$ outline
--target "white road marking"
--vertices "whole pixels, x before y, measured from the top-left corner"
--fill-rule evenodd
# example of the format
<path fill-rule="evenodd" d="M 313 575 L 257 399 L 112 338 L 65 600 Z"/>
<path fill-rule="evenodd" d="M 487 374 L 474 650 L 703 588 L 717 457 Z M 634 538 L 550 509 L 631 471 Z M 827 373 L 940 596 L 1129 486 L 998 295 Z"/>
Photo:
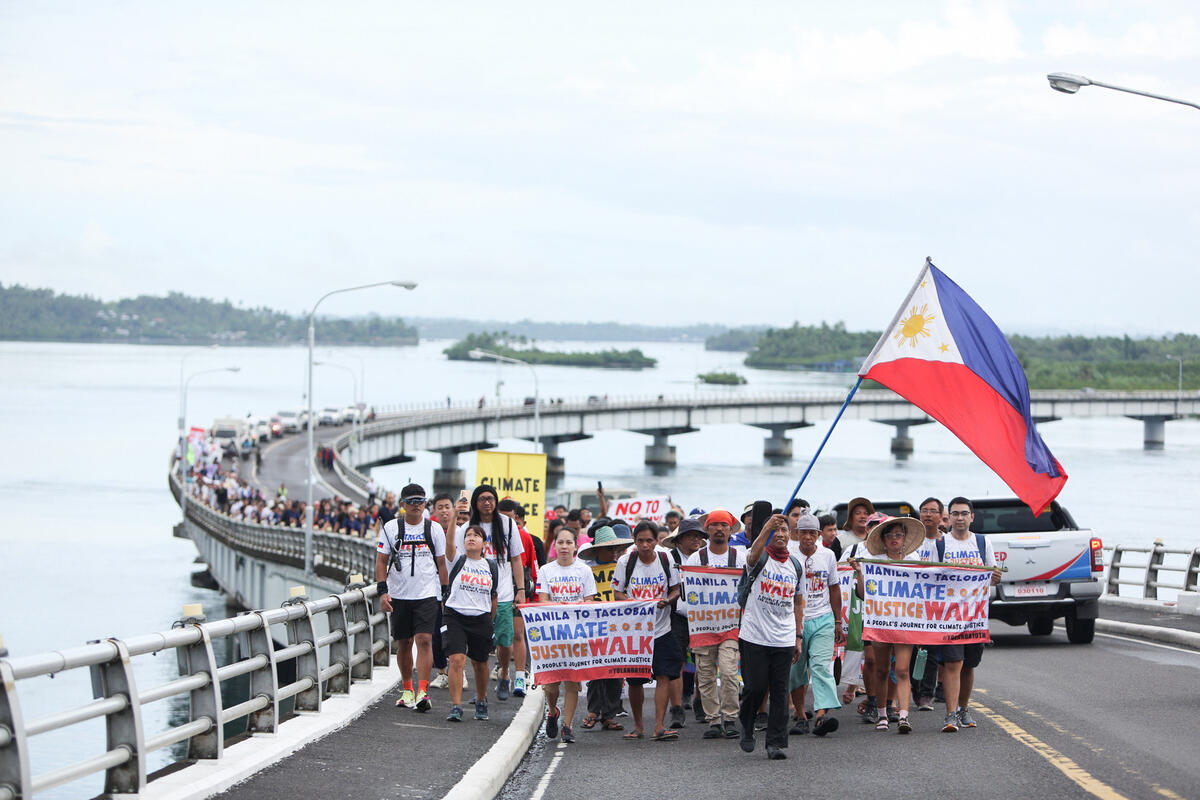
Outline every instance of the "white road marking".
<path fill-rule="evenodd" d="M 530 800 L 542 800 L 548 787 L 549 783 L 561 760 L 565 752 L 566 743 L 560 742 L 550 765 L 540 780 L 534 791 L 530 797 Z"/>
<path fill-rule="evenodd" d="M 393 725 L 403 727 L 419 728 L 435 730 L 444 730 L 445 728 L 438 726 L 425 725 L 412 723 L 393 722 Z"/>
<path fill-rule="evenodd" d="M 1112 634 L 1098 632 L 1094 635 L 1143 645 L 1171 650 L 1187 654 L 1196 655 L 1200 655 L 1200 652 L 1193 649 L 1166 644 L 1135 638 Z"/>

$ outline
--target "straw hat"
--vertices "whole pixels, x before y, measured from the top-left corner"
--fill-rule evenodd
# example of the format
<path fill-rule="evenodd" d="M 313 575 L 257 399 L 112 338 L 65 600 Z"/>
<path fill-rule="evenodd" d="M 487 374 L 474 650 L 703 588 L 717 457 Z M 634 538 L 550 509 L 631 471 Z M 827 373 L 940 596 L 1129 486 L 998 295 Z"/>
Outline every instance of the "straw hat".
<path fill-rule="evenodd" d="M 911 517 L 887 517 L 874 525 L 869 531 L 864 544 L 868 552 L 873 556 L 886 555 L 886 548 L 882 539 L 882 531 L 893 524 L 902 524 L 905 534 L 902 551 L 904 556 L 908 556 L 920 547 L 925 536 L 924 526 L 920 521 Z"/>
<path fill-rule="evenodd" d="M 868 499 L 863 497 L 856 497 L 849 502 L 846 509 L 847 513 L 846 520 L 842 529 L 847 531 L 852 530 L 852 519 L 856 506 L 865 506 L 869 513 L 875 513 L 875 509 L 872 502 Z"/>
<path fill-rule="evenodd" d="M 624 548 L 633 545 L 633 540 L 618 537 L 610 526 L 603 526 L 594 531 L 592 541 L 582 546 L 576 554 L 580 557 L 586 557 L 594 548 L 613 546 Z"/>

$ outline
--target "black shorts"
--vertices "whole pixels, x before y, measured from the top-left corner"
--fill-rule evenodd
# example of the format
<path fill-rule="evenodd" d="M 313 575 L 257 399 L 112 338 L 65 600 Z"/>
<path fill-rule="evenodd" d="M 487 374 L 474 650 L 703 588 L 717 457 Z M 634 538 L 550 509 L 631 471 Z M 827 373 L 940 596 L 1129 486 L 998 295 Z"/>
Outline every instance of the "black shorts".
<path fill-rule="evenodd" d="M 961 661 L 965 669 L 974 669 L 980 665 L 984 648 L 984 643 L 969 644 L 943 645 L 939 647 L 938 659 L 939 663 L 943 663 Z"/>
<path fill-rule="evenodd" d="M 684 657 L 677 638 L 673 633 L 668 633 L 654 639 L 651 675 L 656 679 L 678 679 L 682 673 Z M 631 678 L 626 681 L 631 685 L 640 685 L 650 682 L 646 678 Z"/>
<path fill-rule="evenodd" d="M 436 628 L 437 613 L 440 602 L 435 598 L 425 598 L 417 600 L 404 600 L 391 598 L 392 610 L 390 617 L 391 636 L 395 640 L 404 640 L 413 638 L 417 634 L 433 634 Z"/>
<path fill-rule="evenodd" d="M 492 644 L 493 626 L 491 615 L 486 613 L 475 616 L 465 615 L 451 609 L 444 609 L 443 618 L 446 629 L 442 635 L 443 651 L 447 657 L 457 654 L 465 654 L 471 661 L 484 662 L 488 660 Z"/>
<path fill-rule="evenodd" d="M 676 638 L 685 657 L 690 648 L 690 638 L 687 618 L 673 612 L 671 613 L 671 623 L 672 635 Z"/>

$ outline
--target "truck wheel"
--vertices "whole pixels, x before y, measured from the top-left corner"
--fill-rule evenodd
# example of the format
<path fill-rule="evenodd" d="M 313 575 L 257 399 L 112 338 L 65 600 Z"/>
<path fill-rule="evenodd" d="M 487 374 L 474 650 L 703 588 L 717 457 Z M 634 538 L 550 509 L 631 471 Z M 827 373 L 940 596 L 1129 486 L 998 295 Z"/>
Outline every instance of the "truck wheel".
<path fill-rule="evenodd" d="M 1051 634 L 1053 629 L 1053 619 L 1049 618 L 1035 618 L 1027 621 L 1027 627 L 1031 635 L 1038 636 L 1046 636 Z"/>
<path fill-rule="evenodd" d="M 1065 625 L 1068 639 L 1071 644 L 1088 644 L 1093 643 L 1095 627 L 1095 619 L 1090 619 L 1080 620 L 1075 618 L 1073 614 L 1068 614 L 1065 621 Z"/>

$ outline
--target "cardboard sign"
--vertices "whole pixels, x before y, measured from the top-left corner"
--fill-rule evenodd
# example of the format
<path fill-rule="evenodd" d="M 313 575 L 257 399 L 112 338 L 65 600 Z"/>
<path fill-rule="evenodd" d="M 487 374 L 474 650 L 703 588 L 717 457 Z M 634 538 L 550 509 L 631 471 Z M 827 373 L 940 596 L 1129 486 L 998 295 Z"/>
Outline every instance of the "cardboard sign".
<path fill-rule="evenodd" d="M 660 525 L 664 524 L 666 513 L 672 508 L 667 496 L 655 496 L 653 497 L 627 498 L 610 502 L 607 512 L 607 516 L 613 519 L 625 519 L 632 527 L 638 519 L 646 519 Z"/>
<path fill-rule="evenodd" d="M 716 644 L 729 639 L 737 639 L 739 631 L 740 609 L 737 600 L 737 587 L 742 571 L 738 569 L 692 566 L 683 566 L 681 570 L 684 586 L 683 593 L 686 603 L 690 646 L 694 648 Z"/>
<path fill-rule="evenodd" d="M 989 612 L 989 590 L 992 574 L 991 568 L 959 566 L 928 566 L 917 563 L 888 563 L 861 561 L 864 581 L 863 620 L 863 637 L 871 641 L 930 645 L 984 643 L 990 641 L 988 626 Z"/>
<path fill-rule="evenodd" d="M 654 601 L 619 601 L 608 603 L 547 603 L 523 604 L 518 607 L 524 621 L 535 685 L 542 685 L 563 681 L 582 681 L 609 678 L 651 678 L 656 606 Z"/>
<path fill-rule="evenodd" d="M 591 566 L 597 590 L 597 597 L 599 601 L 610 602 L 615 599 L 612 587 L 612 579 L 616 566 L 616 562 L 607 564 L 597 564 Z"/>
<path fill-rule="evenodd" d="M 546 454 L 516 453 L 489 451 L 476 451 L 476 484 L 490 484 L 496 488 L 499 500 L 510 498 L 523 506 L 526 512 L 525 529 L 539 536 L 544 529 Z"/>

